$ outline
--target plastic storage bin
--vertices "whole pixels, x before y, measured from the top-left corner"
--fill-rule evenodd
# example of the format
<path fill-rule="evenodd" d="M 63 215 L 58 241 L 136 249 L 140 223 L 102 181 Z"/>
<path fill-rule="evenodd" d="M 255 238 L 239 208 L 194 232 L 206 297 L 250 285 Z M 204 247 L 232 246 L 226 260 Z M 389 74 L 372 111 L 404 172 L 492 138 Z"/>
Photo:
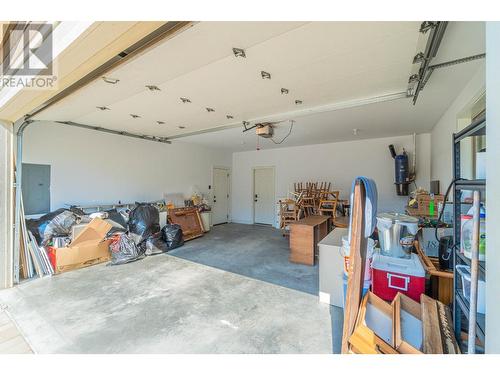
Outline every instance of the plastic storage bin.
<path fill-rule="evenodd" d="M 392 301 L 399 291 L 418 302 L 420 301 L 420 295 L 425 292 L 425 270 L 419 258 L 416 254 L 411 254 L 410 259 L 389 257 L 379 254 L 374 254 L 372 262 L 372 292 L 381 298 L 387 301 Z"/>
<path fill-rule="evenodd" d="M 462 289 L 462 293 L 465 299 L 470 303 L 470 294 L 471 278 L 470 267 L 466 265 L 456 265 L 457 272 L 461 277 Z M 478 280 L 477 305 L 477 312 L 485 315 L 485 309 L 486 311 L 485 304 L 486 306 L 485 297 L 485 280 Z"/>

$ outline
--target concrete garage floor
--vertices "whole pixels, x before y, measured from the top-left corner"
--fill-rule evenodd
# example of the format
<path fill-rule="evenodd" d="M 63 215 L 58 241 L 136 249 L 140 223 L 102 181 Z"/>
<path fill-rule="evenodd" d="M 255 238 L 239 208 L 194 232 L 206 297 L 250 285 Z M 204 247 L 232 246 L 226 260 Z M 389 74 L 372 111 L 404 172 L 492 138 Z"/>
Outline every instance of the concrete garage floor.
<path fill-rule="evenodd" d="M 154 256 L 126 265 L 110 267 L 100 265 L 62 274 L 54 277 L 35 280 L 0 292 L 0 304 L 10 315 L 34 351 L 38 353 L 330 353 L 338 351 L 342 327 L 338 311 L 330 311 L 330 307 L 319 303 L 317 296 L 311 294 L 317 287 L 317 268 L 288 264 L 283 245 L 287 241 L 273 228 L 229 224 L 215 227 L 208 235 L 192 241 L 171 253 Z M 210 264 L 210 267 L 187 259 Z"/>
<path fill-rule="evenodd" d="M 232 224 L 227 224 L 214 226 L 211 231 L 199 240 L 187 241 L 183 246 L 168 253 L 172 255 L 206 265 L 300 291 L 317 296 L 319 287 L 318 266 L 307 266 L 288 262 L 289 250 L 289 242 L 288 237 L 283 237 L 281 231 L 270 226 L 258 225 Z"/>

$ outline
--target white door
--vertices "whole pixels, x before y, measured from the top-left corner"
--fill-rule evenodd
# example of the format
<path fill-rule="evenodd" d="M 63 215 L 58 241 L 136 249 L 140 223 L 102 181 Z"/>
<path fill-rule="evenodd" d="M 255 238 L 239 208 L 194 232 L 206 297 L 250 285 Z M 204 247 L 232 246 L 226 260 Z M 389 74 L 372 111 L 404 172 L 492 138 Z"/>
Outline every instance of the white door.
<path fill-rule="evenodd" d="M 254 222 L 258 224 L 266 224 L 273 225 L 275 205 L 274 188 L 274 168 L 255 168 L 254 173 Z"/>
<path fill-rule="evenodd" d="M 229 172 L 227 169 L 219 168 L 213 168 L 213 198 L 212 217 L 212 221 L 214 225 L 228 222 L 229 206 Z"/>

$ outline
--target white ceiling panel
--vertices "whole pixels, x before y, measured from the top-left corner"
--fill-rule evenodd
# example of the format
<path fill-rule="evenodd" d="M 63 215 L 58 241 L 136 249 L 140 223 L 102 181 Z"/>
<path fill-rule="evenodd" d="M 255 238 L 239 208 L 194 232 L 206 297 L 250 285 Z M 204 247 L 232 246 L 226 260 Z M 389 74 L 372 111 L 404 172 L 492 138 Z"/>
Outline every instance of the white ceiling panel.
<path fill-rule="evenodd" d="M 121 80 L 116 85 L 108 84 L 99 79 L 44 111 L 35 118 L 43 120 L 71 121 L 141 134 L 169 137 L 234 124 L 247 120 L 269 117 L 288 119 L 287 113 L 329 104 L 396 93 L 405 91 L 419 37 L 419 22 L 200 22 L 171 39 L 163 42 L 106 75 Z M 482 62 L 471 63 L 436 71 L 420 96 L 415 108 L 408 99 L 297 118 L 296 128 L 288 144 L 351 139 L 353 126 L 362 129 L 358 137 L 377 137 L 387 133 L 428 131 Z M 436 61 L 444 61 L 477 53 L 484 52 L 484 22 L 450 22 Z M 186 138 L 185 141 L 235 148 L 249 147 L 239 129 Z M 246 58 L 236 58 L 232 52 L 232 47 L 245 48 Z M 261 70 L 271 73 L 271 80 L 261 78 Z M 152 92 L 144 87 L 153 84 L 162 90 Z M 290 90 L 288 95 L 281 95 L 281 87 Z M 180 97 L 190 98 L 191 103 L 182 103 Z M 111 110 L 101 111 L 96 106 L 106 106 Z M 302 100 L 302 105 L 295 105 L 296 99 Z M 140 118 L 133 119 L 129 114 L 137 114 Z M 216 112 L 207 112 L 206 107 L 213 108 Z"/>

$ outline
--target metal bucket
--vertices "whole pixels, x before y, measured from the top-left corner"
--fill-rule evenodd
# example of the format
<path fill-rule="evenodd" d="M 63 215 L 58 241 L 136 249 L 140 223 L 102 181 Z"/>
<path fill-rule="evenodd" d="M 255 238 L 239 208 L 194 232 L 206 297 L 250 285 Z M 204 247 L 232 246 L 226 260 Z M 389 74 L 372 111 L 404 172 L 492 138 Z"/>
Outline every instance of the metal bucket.
<path fill-rule="evenodd" d="M 410 258 L 414 239 L 418 229 L 418 219 L 414 217 L 393 212 L 388 213 L 382 213 L 377 215 L 377 226 L 381 252 L 382 255 L 399 258 Z"/>

